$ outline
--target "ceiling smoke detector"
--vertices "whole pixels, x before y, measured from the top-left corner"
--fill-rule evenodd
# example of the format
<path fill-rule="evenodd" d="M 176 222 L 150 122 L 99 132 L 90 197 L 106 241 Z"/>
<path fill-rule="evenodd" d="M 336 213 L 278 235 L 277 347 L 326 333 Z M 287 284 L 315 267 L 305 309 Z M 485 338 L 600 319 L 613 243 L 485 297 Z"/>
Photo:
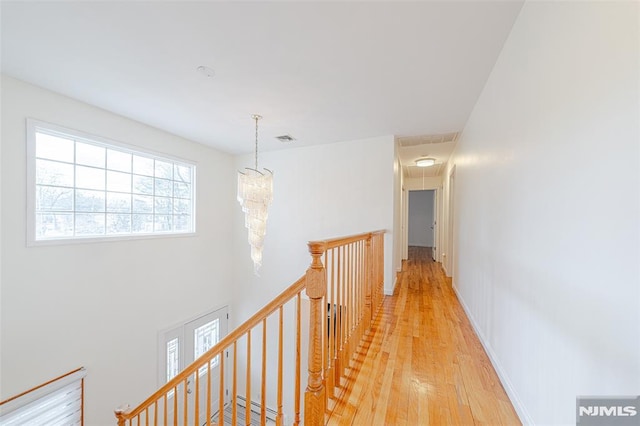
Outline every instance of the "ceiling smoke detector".
<path fill-rule="evenodd" d="M 276 139 L 277 139 L 281 142 L 285 143 L 289 143 L 295 141 L 295 137 L 294 139 L 291 135 L 286 134 L 286 135 L 277 136 Z"/>

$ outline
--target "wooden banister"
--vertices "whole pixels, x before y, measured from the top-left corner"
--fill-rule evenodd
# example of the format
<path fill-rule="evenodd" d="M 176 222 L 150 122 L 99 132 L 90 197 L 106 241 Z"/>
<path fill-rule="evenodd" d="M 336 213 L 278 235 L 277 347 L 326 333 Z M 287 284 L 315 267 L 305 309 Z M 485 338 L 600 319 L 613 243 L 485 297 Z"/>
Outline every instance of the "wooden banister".
<path fill-rule="evenodd" d="M 300 357 L 301 337 L 301 295 L 304 290 L 309 299 L 308 370 L 307 386 L 304 392 L 304 424 L 309 426 L 324 425 L 329 401 L 339 395 L 341 380 L 362 338 L 370 327 L 374 316 L 382 301 L 383 283 L 384 230 L 344 237 L 309 242 L 308 247 L 312 260 L 306 274 L 222 339 L 193 363 L 185 368 L 138 406 L 132 409 L 124 408 L 116 410 L 117 426 L 168 425 L 222 425 L 227 402 L 231 405 L 231 420 L 234 425 L 239 422 L 238 416 L 244 412 L 246 425 L 250 425 L 252 380 L 259 381 L 260 423 L 266 424 L 267 389 L 272 389 L 275 395 L 275 420 L 277 425 L 282 425 L 284 420 L 283 391 L 294 390 L 293 425 L 301 424 L 301 361 Z M 284 369 L 285 306 L 292 301 L 295 311 L 295 335 L 293 344 L 295 360 L 294 383 L 288 386 L 283 383 Z M 273 348 L 277 356 L 271 367 L 267 366 L 267 337 L 279 346 Z M 245 410 L 238 410 L 236 400 L 241 382 L 246 382 L 244 392 Z M 256 356 L 261 356 L 261 372 L 252 379 L 252 355 L 255 351 Z M 276 313 L 277 329 L 267 331 L 267 319 Z M 219 359 L 220 377 L 212 380 L 212 363 Z M 276 380 L 267 387 L 267 369 L 278 372 Z M 190 382 L 196 384 L 195 398 L 189 407 Z M 217 407 L 212 407 L 214 390 L 217 383 L 219 403 Z M 243 353 L 239 342 L 245 345 L 246 359 L 238 359 L 238 352 Z M 252 345 L 252 336 L 262 339 L 262 344 Z M 225 384 L 231 388 L 233 394 L 226 397 Z M 245 368 L 244 377 L 238 373 L 238 368 Z M 205 383 L 207 387 L 206 394 L 199 387 Z M 206 416 L 206 422 L 199 419 L 199 413 Z M 225 379 L 225 367 L 230 373 Z M 212 420 L 217 415 L 218 421 Z"/>

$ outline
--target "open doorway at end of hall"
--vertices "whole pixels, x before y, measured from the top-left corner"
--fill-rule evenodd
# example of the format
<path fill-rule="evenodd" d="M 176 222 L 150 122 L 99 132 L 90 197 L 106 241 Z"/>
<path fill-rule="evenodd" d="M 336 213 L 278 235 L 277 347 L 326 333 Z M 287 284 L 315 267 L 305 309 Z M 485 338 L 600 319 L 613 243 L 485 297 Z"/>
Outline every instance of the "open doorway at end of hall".
<path fill-rule="evenodd" d="M 409 191 L 408 208 L 408 246 L 424 247 L 429 249 L 431 253 L 431 257 L 436 261 L 436 203 L 435 190 L 414 190 Z"/>

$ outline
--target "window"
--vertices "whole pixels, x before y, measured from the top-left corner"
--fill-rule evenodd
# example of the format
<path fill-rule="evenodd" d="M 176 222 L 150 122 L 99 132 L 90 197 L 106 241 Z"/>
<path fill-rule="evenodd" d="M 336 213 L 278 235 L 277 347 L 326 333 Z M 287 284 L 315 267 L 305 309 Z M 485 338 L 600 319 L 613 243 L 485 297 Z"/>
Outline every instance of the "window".
<path fill-rule="evenodd" d="M 70 425 L 79 426 L 83 424 L 83 405 L 84 379 L 86 372 L 85 368 L 80 368 L 37 387 L 16 397 L 7 400 L 0 403 L 0 424 L 4 426 L 10 426 L 31 425 L 36 426 L 43 425 Z"/>
<path fill-rule="evenodd" d="M 147 152 L 142 152 L 96 137 L 33 120 L 28 120 L 29 204 L 29 242 L 58 240 L 124 237 L 164 234 L 181 234 L 194 232 L 195 165 Z"/>

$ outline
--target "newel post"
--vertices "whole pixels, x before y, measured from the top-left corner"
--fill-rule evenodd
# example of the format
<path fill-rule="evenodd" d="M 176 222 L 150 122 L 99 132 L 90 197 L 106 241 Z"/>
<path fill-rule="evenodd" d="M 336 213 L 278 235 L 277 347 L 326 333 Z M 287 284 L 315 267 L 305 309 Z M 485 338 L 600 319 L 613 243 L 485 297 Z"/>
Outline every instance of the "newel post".
<path fill-rule="evenodd" d="M 323 323 L 326 319 L 326 307 L 321 305 L 326 292 L 326 274 L 321 259 L 325 249 L 324 243 L 309 242 L 309 251 L 312 257 L 312 262 L 306 273 L 306 293 L 310 300 L 309 344 L 308 365 L 308 383 L 305 393 L 305 407 L 304 422 L 305 426 L 324 425 L 324 419 L 326 407 L 325 388 L 322 369 L 323 343 L 322 333 Z"/>
<path fill-rule="evenodd" d="M 125 426 L 126 419 L 125 415 L 126 415 L 129 409 L 129 405 L 125 405 L 115 409 L 114 412 L 117 419 L 117 425 L 120 426 Z"/>

